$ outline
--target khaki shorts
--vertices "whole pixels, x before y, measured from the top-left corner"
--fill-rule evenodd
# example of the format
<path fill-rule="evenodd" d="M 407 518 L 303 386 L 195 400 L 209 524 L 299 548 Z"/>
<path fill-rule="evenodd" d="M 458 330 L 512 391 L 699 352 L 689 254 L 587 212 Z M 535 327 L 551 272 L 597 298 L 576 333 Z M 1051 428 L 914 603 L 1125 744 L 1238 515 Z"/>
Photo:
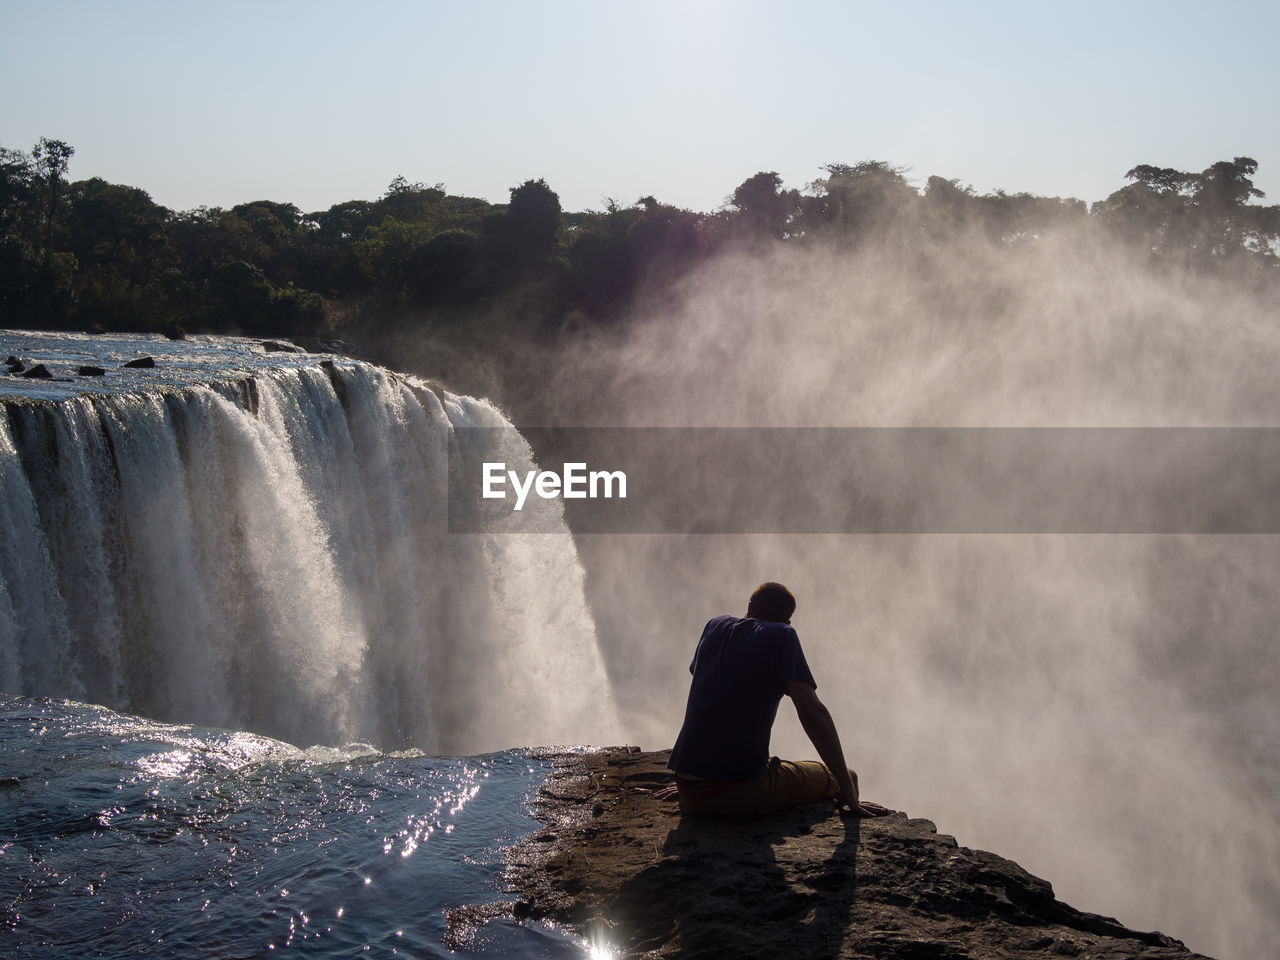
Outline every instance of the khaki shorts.
<path fill-rule="evenodd" d="M 824 800 L 834 800 L 839 792 L 838 784 L 825 765 L 816 761 L 790 762 L 775 757 L 770 759 L 768 771 L 757 779 L 740 783 L 703 782 L 677 778 L 681 808 L 685 814 L 732 817 L 749 817 L 767 815 L 783 809 Z"/>

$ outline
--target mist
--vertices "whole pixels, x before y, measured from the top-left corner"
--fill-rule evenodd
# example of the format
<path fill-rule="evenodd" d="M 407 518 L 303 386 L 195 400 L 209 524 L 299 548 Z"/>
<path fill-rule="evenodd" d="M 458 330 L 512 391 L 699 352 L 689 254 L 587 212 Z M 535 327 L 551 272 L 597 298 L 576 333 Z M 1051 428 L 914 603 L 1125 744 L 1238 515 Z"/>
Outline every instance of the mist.
<path fill-rule="evenodd" d="M 1273 642 L 1279 541 L 1266 535 L 672 535 L 577 535 L 600 640 L 628 739 L 652 750 L 671 746 L 681 722 L 692 651 L 705 620 L 724 612 L 742 614 L 751 588 L 768 578 L 789 584 L 800 600 L 794 622 L 866 797 L 932 820 L 963 844 L 997 851 L 1050 880 L 1067 903 L 1183 939 L 1191 948 L 1229 959 L 1262 955 L 1279 935 L 1280 851 L 1280 710 L 1275 703 L 1280 657 Z M 718 256 L 619 324 L 619 331 L 529 361 L 530 380 L 492 384 L 510 398 L 537 389 L 536 419 L 556 424 L 614 426 L 1228 427 L 1277 425 L 1280 348 L 1273 305 L 1245 277 L 1175 269 L 1083 222 L 1042 235 L 1000 239 L 972 229 L 925 242 L 902 223 L 857 246 L 778 244 Z M 751 475 L 716 478 L 747 509 L 767 510 L 784 491 L 754 488 Z M 780 756 L 814 755 L 786 704 L 771 745 Z M 807 461 L 796 472 L 828 471 L 832 496 L 848 495 L 841 466 Z M 701 504 L 691 503 L 670 529 L 695 529 Z"/>

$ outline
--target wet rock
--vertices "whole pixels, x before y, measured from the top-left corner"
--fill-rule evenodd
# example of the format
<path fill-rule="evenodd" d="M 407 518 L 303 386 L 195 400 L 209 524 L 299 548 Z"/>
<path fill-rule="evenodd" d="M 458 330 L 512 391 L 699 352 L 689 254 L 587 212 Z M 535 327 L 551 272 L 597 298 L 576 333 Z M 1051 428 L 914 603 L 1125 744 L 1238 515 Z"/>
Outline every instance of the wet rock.
<path fill-rule="evenodd" d="M 683 817 L 676 802 L 658 798 L 656 791 L 672 782 L 665 768 L 667 753 L 638 753 L 622 748 L 594 754 L 557 755 L 556 770 L 538 794 L 538 816 L 548 825 L 511 851 L 509 878 L 518 901 L 505 905 L 509 914 L 568 925 L 624 957 L 797 957 L 961 960 L 982 957 L 1045 958 L 1067 956 L 1185 960 L 1201 957 L 1162 933 L 1133 931 L 1111 918 L 1080 911 L 1056 899 L 1049 883 L 999 855 L 963 847 L 928 821 L 896 812 L 880 819 L 844 819 L 828 804 L 816 804 L 758 820 L 736 821 Z M 482 924 L 489 914 L 462 910 L 450 914 L 450 924 L 462 942 L 467 927 Z"/>
<path fill-rule="evenodd" d="M 349 354 L 351 350 L 350 344 L 338 338 L 324 339 L 302 335 L 290 337 L 290 341 L 304 352 L 319 353 L 326 353 Z"/>
<path fill-rule="evenodd" d="M 100 367 L 85 365 L 78 368 L 77 372 L 79 376 L 88 377 L 100 377 L 105 375 L 105 369 Z"/>
<path fill-rule="evenodd" d="M 300 352 L 299 349 L 290 344 L 287 344 L 276 341 L 260 341 L 265 352 L 280 352 L 295 353 Z"/>
<path fill-rule="evenodd" d="M 149 355 L 134 359 L 122 365 L 124 369 L 149 369 L 155 367 L 155 359 Z"/>
<path fill-rule="evenodd" d="M 256 417 L 259 411 L 260 398 L 258 386 L 255 378 L 248 377 L 236 383 L 235 388 L 239 395 L 241 407 Z"/>
<path fill-rule="evenodd" d="M 179 325 L 174 323 L 167 326 L 164 331 L 166 338 L 176 341 L 185 341 L 187 337 L 186 331 Z"/>
<path fill-rule="evenodd" d="M 53 379 L 53 375 L 44 364 L 36 364 L 35 366 L 21 372 L 21 376 L 25 378 L 36 379 L 43 379 L 48 380 Z"/>

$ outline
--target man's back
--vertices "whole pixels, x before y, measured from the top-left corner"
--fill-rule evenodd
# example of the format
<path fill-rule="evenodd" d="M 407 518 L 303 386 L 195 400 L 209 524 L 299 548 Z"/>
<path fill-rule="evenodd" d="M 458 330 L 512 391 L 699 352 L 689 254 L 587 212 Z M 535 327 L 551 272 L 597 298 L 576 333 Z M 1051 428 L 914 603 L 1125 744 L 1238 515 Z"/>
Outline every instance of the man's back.
<path fill-rule="evenodd" d="M 679 774 L 722 782 L 743 782 L 760 776 L 768 769 L 770 733 L 779 702 L 791 680 L 816 686 L 794 629 L 787 623 L 723 616 L 709 620 L 699 641 L 690 670 L 693 676 L 684 722 L 668 765 Z"/>

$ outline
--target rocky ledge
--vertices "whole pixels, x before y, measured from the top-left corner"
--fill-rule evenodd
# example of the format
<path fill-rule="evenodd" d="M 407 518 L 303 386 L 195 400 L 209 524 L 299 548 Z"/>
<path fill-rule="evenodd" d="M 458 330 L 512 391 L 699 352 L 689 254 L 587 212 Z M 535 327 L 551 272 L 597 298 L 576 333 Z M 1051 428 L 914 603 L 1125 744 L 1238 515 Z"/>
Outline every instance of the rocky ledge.
<path fill-rule="evenodd" d="M 1113 919 L 1076 910 L 1055 898 L 1050 884 L 998 855 L 961 846 L 929 821 L 895 813 L 873 820 L 846 819 L 824 804 L 802 808 L 764 820 L 738 822 L 681 817 L 677 803 L 654 795 L 670 781 L 664 753 L 643 753 L 621 748 L 585 755 L 557 755 L 555 772 L 541 789 L 538 814 L 546 826 L 511 850 L 509 880 L 516 899 L 452 912 L 452 936 L 464 943 L 486 919 L 503 915 L 568 925 L 601 948 L 592 955 L 635 957 L 875 958 L 879 960 L 948 960 L 1028 957 L 1201 958 L 1164 934 L 1129 930 Z"/>

